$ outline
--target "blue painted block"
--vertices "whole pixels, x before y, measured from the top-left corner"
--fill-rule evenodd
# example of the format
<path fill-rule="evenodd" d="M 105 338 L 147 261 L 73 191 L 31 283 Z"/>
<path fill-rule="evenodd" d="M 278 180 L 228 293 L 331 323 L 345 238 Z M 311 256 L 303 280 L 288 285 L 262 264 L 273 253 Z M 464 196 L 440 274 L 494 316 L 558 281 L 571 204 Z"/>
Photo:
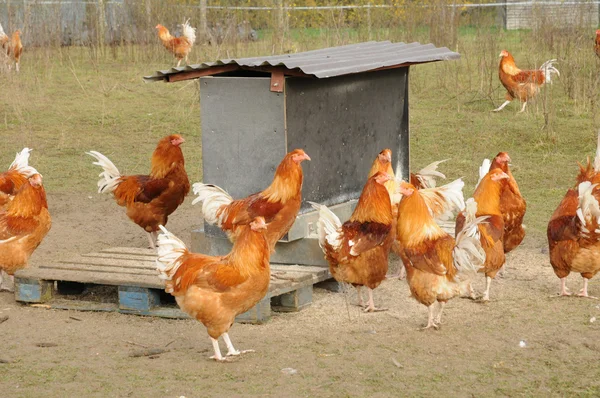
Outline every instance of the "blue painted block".
<path fill-rule="evenodd" d="M 35 303 L 40 303 L 45 302 L 51 299 L 52 295 L 53 283 L 48 281 L 29 279 L 22 279 L 17 277 L 15 280 L 15 300 L 17 301 Z"/>
<path fill-rule="evenodd" d="M 119 286 L 118 294 L 119 296 L 119 310 L 122 312 L 146 314 L 153 308 L 160 305 L 160 295 L 159 290 L 154 289 L 126 286 Z"/>
<path fill-rule="evenodd" d="M 266 322 L 270 318 L 271 314 L 271 301 L 269 297 L 265 297 L 250 310 L 237 316 L 235 319 L 236 322 L 245 323 L 255 323 L 260 324 Z"/>

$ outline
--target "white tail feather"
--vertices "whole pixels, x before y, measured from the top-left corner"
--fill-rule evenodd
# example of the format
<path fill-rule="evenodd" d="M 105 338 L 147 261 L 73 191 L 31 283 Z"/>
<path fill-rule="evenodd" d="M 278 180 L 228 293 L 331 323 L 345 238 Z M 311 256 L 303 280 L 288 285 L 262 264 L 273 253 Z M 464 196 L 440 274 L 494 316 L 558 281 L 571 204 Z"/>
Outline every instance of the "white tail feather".
<path fill-rule="evenodd" d="M 559 77 L 560 76 L 560 72 L 552 65 L 556 62 L 556 59 L 552 59 L 545 62 L 540 66 L 540 70 L 542 70 L 544 75 L 545 81 L 545 83 L 552 83 L 552 73 L 556 73 Z"/>
<path fill-rule="evenodd" d="M 226 215 L 223 211 L 220 215 L 219 211 L 222 206 L 229 205 L 234 199 L 225 191 L 216 185 L 199 183 L 195 183 L 193 186 L 193 191 L 198 197 L 193 200 L 192 204 L 195 204 L 199 202 L 203 202 L 202 211 L 205 219 L 209 224 L 221 226 Z"/>
<path fill-rule="evenodd" d="M 581 229 L 583 233 L 588 233 L 589 229 L 585 225 L 591 222 L 600 223 L 600 205 L 593 194 L 593 190 L 597 187 L 597 184 L 592 185 L 588 180 L 583 182 L 578 185 L 579 198 L 579 202 L 577 211 L 577 215 L 581 223 Z"/>
<path fill-rule="evenodd" d="M 319 244 L 321 248 L 324 248 L 326 242 L 330 244 L 334 249 L 338 249 L 340 246 L 342 241 L 340 232 L 342 224 L 338 217 L 329 209 L 325 205 L 321 205 L 313 202 L 309 202 L 313 208 L 319 211 L 319 219 L 317 225 L 319 240 Z"/>
<path fill-rule="evenodd" d="M 161 225 L 159 227 L 161 231 L 158 236 L 157 241 L 157 252 L 156 267 L 159 273 L 159 278 L 166 281 L 170 281 L 181 264 L 179 260 L 181 256 L 187 252 L 187 246 L 178 238 Z M 169 293 L 173 292 L 168 283 L 166 290 Z"/>
<path fill-rule="evenodd" d="M 7 37 L 6 33 L 5 33 L 1 24 L 0 25 L 0 39 L 4 37 Z"/>
<path fill-rule="evenodd" d="M 116 188 L 121 182 L 121 175 L 117 168 L 107 157 L 96 151 L 85 152 L 97 160 L 92 164 L 102 167 L 103 171 L 99 175 L 100 178 L 97 184 L 98 186 L 98 192 L 101 193 L 113 192 Z"/>
<path fill-rule="evenodd" d="M 28 162 L 31 150 L 30 148 L 24 148 L 21 152 L 17 153 L 14 160 L 9 167 L 9 170 L 13 170 L 28 178 L 35 174 L 39 174 L 36 169 L 28 165 Z"/>
<path fill-rule="evenodd" d="M 437 224 L 441 226 L 444 230 L 452 235 L 454 230 L 452 221 L 457 213 L 465 208 L 464 198 L 462 190 L 464 186 L 464 182 L 460 178 L 440 187 L 423 189 L 418 191 L 424 199 L 429 209 Z"/>
<path fill-rule="evenodd" d="M 491 160 L 486 158 L 486 159 L 483 160 L 482 164 L 479 168 L 479 179 L 477 185 L 479 184 L 479 183 L 485 176 L 490 170 L 491 164 Z"/>
<path fill-rule="evenodd" d="M 190 44 L 194 45 L 196 38 L 196 28 L 191 27 L 191 25 L 189 25 L 189 19 L 188 19 L 181 25 L 182 27 L 182 33 L 184 37 L 188 40 Z"/>
<path fill-rule="evenodd" d="M 462 230 L 456 236 L 456 243 L 453 252 L 453 258 L 454 264 L 458 271 L 464 273 L 470 273 L 477 272 L 482 267 L 485 262 L 485 252 L 480 241 L 478 225 L 487 220 L 489 216 L 476 217 L 477 207 L 476 201 L 472 198 L 467 200 L 464 212 L 465 222 Z"/>
<path fill-rule="evenodd" d="M 444 174 L 438 171 L 437 170 L 438 165 L 442 163 L 447 161 L 448 159 L 443 160 L 434 162 L 428 165 L 416 173 L 417 179 L 422 183 L 425 188 L 432 188 L 436 187 L 436 183 L 435 176 L 443 179 L 447 178 Z"/>

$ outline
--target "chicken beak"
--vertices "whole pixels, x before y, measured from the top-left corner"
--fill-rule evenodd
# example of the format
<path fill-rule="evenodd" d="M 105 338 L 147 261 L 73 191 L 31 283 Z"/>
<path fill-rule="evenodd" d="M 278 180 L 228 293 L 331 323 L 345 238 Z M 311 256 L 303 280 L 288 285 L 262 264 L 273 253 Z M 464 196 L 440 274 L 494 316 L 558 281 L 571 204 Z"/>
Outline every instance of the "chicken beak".
<path fill-rule="evenodd" d="M 303 157 L 302 159 L 306 160 L 311 161 L 311 159 L 308 154 L 304 153 Z"/>

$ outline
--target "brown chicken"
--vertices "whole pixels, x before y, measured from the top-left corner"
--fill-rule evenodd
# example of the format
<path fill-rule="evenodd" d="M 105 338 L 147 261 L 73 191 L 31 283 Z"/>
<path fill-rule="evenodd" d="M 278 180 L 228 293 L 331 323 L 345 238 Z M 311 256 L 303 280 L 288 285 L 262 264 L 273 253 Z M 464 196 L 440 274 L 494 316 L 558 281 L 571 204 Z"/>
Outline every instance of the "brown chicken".
<path fill-rule="evenodd" d="M 596 34 L 594 48 L 595 53 L 599 58 L 600 56 L 600 29 L 598 29 L 597 31 L 596 29 Z"/>
<path fill-rule="evenodd" d="M 257 217 L 247 226 L 242 227 L 229 255 L 215 257 L 189 252 L 184 243 L 161 226 L 162 233 L 158 236 L 158 257 L 156 262 L 161 278 L 166 281 L 165 291 L 173 295 L 181 309 L 205 325 L 212 342 L 215 355 L 210 357 L 220 362 L 224 360 L 219 347 L 218 338 L 222 335 L 228 349 L 226 356 L 239 355 L 253 350 L 237 351 L 231 342 L 228 332 L 236 316 L 247 311 L 257 304 L 267 293 L 270 281 L 269 246 L 264 236 L 265 222 L 262 217 Z"/>
<path fill-rule="evenodd" d="M 267 224 L 266 236 L 272 251 L 278 240 L 282 238 L 289 230 L 293 224 L 300 208 L 302 199 L 301 192 L 303 179 L 302 162 L 311 158 L 301 149 L 297 149 L 287 154 L 277 168 L 272 184 L 264 190 L 243 199 L 234 200 L 229 194 L 217 186 L 210 184 L 197 183 L 193 184 L 193 191 L 198 197 L 191 203 L 203 202 L 202 211 L 206 222 L 218 226 L 227 233 L 231 241 L 235 241 L 235 229 L 240 225 L 246 225 L 256 217 L 264 217 Z"/>
<path fill-rule="evenodd" d="M 12 291 L 14 282 L 14 272 L 27 266 L 30 256 L 38 246 L 51 228 L 51 219 L 48 209 L 45 190 L 42 184 L 42 178 L 40 174 L 34 174 L 22 185 L 6 208 L 0 211 L 0 271 L 0 290 L 5 289 Z M 4 279 L 8 279 L 8 282 L 2 285 Z"/>
<path fill-rule="evenodd" d="M 504 245 L 503 247 L 504 225 L 503 216 L 500 210 L 500 199 L 502 190 L 510 177 L 499 168 L 494 168 L 480 181 L 473 195 L 473 198 L 477 204 L 476 217 L 488 216 L 486 223 L 478 225 L 479 238 L 486 255 L 484 266 L 478 271 L 484 273 L 486 278 L 486 288 L 482 297 L 482 301 L 489 301 L 489 296 L 491 281 L 504 264 L 505 260 Z M 467 218 L 464 211 L 458 215 L 456 222 L 456 234 L 460 233 L 464 228 Z M 474 298 L 473 290 L 469 284 L 470 296 Z"/>
<path fill-rule="evenodd" d="M 11 38 L 4 31 L 0 24 L 0 46 L 5 54 L 15 62 L 15 68 L 18 73 L 20 70 L 20 59 L 23 49 L 23 47 L 20 38 L 21 31 L 19 30 L 14 31 Z"/>
<path fill-rule="evenodd" d="M 97 160 L 94 164 L 103 168 L 98 185 L 100 193 L 113 193 L 118 205 L 126 207 L 128 217 L 147 232 L 151 248 L 155 248 L 156 234 L 160 225 L 166 225 L 168 218 L 184 200 L 190 189 L 190 185 L 185 168 L 184 158 L 180 146 L 185 141 L 180 135 L 176 134 L 161 138 L 152 156 L 150 175 L 144 175 L 122 176 L 116 167 L 107 157 L 96 151 L 86 152 Z"/>
<path fill-rule="evenodd" d="M 158 31 L 158 35 L 164 47 L 175 56 L 178 61 L 177 68 L 185 57 L 186 65 L 188 62 L 188 56 L 196 40 L 196 29 L 189 25 L 189 20 L 188 20 L 182 24 L 182 37 L 176 37 L 172 36 L 167 28 L 159 24 L 155 27 Z"/>
<path fill-rule="evenodd" d="M 20 152 L 18 153 L 6 172 L 0 173 L 0 209 L 5 206 L 21 187 L 21 186 L 27 182 L 28 178 L 38 173 L 36 169 L 28 165 L 31 149 L 25 148 Z"/>
<path fill-rule="evenodd" d="M 425 329 L 439 327 L 443 309 L 447 301 L 466 292 L 471 274 L 478 270 L 485 260 L 485 254 L 476 236 L 476 227 L 487 218 L 483 217 L 476 218 L 473 213 L 460 234 L 455 239 L 436 224 L 421 190 L 411 184 L 403 182 L 398 189 L 403 196 L 399 208 L 399 215 L 396 234 L 402 249 L 400 254 L 407 270 L 407 279 L 412 296 L 419 302 L 429 308 L 429 316 Z M 435 305 L 437 301 L 439 309 L 435 315 Z"/>
<path fill-rule="evenodd" d="M 508 253 L 518 246 L 522 241 L 525 235 L 525 229 L 522 223 L 526 210 L 526 202 L 521 194 L 517 183 L 509 168 L 510 156 L 505 152 L 500 152 L 492 161 L 486 172 L 485 169 L 486 159 L 480 170 L 481 179 L 490 169 L 499 168 L 509 176 L 507 183 L 503 185 L 500 198 L 500 210 L 502 214 L 504 223 L 504 231 L 503 244 L 504 252 Z"/>
<path fill-rule="evenodd" d="M 393 220 L 390 197 L 385 185 L 392 177 L 386 173 L 379 172 L 369 178 L 363 189 L 357 204 L 350 219 L 342 224 L 337 216 L 325 206 L 314 203 L 310 204 L 319 211 L 318 232 L 320 245 L 324 252 L 332 276 L 339 282 L 350 283 L 358 289 L 359 305 L 363 305 L 360 288 L 366 285 L 369 298 L 365 311 L 371 312 L 378 310 L 374 305 L 373 296 L 373 291 L 385 278 L 388 267 L 388 255 L 395 236 L 391 233 Z"/>
<path fill-rule="evenodd" d="M 552 74 L 555 73 L 560 76 L 559 72 L 553 65 L 556 61 L 556 59 L 549 60 L 542 64 L 538 70 L 522 70 L 518 68 L 512 55 L 507 50 L 503 50 L 500 54 L 501 59 L 499 67 L 499 77 L 502 84 L 507 89 L 506 100 L 501 106 L 494 110 L 496 112 L 500 111 L 514 99 L 516 98 L 523 103 L 520 113 L 524 111 L 528 101 L 536 96 L 542 86 L 546 83 L 552 83 Z"/>
<path fill-rule="evenodd" d="M 561 202 L 551 217 L 547 229 L 550 261 L 556 275 L 560 278 L 561 286 L 559 295 L 564 296 L 572 295 L 566 287 L 566 278 L 570 272 L 580 273 L 583 278 L 583 287 L 578 295 L 585 297 L 590 297 L 587 290 L 588 282 L 600 269 L 600 210 L 598 202 L 600 198 L 600 192 L 597 185 L 587 181 L 579 183 L 577 189 L 569 189 Z"/>

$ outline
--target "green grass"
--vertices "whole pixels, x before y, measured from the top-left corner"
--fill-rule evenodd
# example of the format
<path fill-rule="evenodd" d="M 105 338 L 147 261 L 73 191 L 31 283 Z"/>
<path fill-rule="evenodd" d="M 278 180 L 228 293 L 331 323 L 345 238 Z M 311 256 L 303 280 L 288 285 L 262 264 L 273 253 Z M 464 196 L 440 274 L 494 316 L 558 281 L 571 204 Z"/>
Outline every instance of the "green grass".
<path fill-rule="evenodd" d="M 477 180 L 477 169 L 484 157 L 493 157 L 498 151 L 508 151 L 512 158 L 513 171 L 528 202 L 526 221 L 533 244 L 542 242 L 549 217 L 567 188 L 573 185 L 578 163 L 594 155 L 598 122 L 598 79 L 599 63 L 591 48 L 591 36 L 584 31 L 506 32 L 495 28 L 485 29 L 470 26 L 459 29 L 457 49 L 463 57 L 459 60 L 411 67 L 410 90 L 411 132 L 411 164 L 415 170 L 435 160 L 450 158 L 440 169 L 451 179 L 465 177 L 465 196 L 469 197 Z M 105 49 L 105 54 L 90 48 L 27 49 L 23 57 L 21 74 L 5 73 L 0 75 L 0 139 L 0 158 L 6 166 L 24 145 L 35 148 L 31 161 L 44 176 L 48 192 L 94 192 L 98 171 L 84 151 L 97 150 L 111 158 L 123 173 L 144 173 L 148 171 L 150 155 L 160 137 L 180 132 L 188 139 L 183 148 L 191 181 L 202 179 L 201 160 L 202 153 L 197 81 L 174 84 L 144 83 L 141 77 L 173 65 L 172 59 L 158 44 L 146 46 L 125 46 Z M 511 104 L 501 113 L 489 112 L 503 101 L 504 91 L 497 77 L 498 54 L 503 47 L 512 52 L 521 68 L 533 67 L 550 58 L 559 58 L 560 78 L 537 97 L 524 114 L 516 114 L 518 103 Z M 304 32 L 293 30 L 279 48 L 284 51 L 300 51 L 364 39 L 364 35 L 344 29 L 312 30 Z M 276 52 L 271 32 L 261 32 L 261 41 L 250 43 L 237 43 L 217 47 L 197 46 L 192 53 L 192 62 L 235 56 L 264 55 Z M 428 29 L 417 29 L 412 33 L 399 29 L 373 29 L 374 39 L 428 42 Z M 546 98 L 550 124 L 545 129 L 543 99 Z"/>

